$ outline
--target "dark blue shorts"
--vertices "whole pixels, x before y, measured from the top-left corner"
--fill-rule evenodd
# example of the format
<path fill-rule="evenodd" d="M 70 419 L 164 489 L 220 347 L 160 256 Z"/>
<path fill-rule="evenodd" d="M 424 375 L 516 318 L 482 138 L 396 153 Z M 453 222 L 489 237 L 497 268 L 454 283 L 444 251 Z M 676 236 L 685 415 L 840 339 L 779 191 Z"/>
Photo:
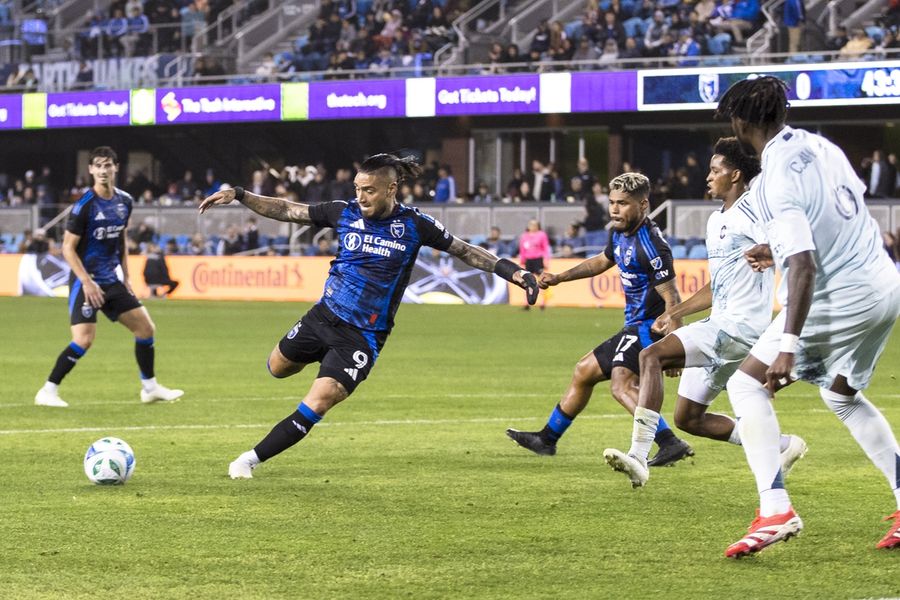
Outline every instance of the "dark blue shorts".
<path fill-rule="evenodd" d="M 607 379 L 611 377 L 612 369 L 616 367 L 624 367 L 639 376 L 639 355 L 642 349 L 665 337 L 650 331 L 649 324 L 644 326 L 627 326 L 593 350 L 594 355 Z"/>
<path fill-rule="evenodd" d="M 105 295 L 105 302 L 100 309 L 109 320 L 115 322 L 121 314 L 142 306 L 142 304 L 134 295 L 129 292 L 123 282 L 117 282 L 110 284 L 99 284 Z M 97 311 L 86 302 L 83 287 L 80 280 L 76 279 L 70 285 L 69 302 L 70 324 L 74 325 L 84 323 L 97 323 Z"/>

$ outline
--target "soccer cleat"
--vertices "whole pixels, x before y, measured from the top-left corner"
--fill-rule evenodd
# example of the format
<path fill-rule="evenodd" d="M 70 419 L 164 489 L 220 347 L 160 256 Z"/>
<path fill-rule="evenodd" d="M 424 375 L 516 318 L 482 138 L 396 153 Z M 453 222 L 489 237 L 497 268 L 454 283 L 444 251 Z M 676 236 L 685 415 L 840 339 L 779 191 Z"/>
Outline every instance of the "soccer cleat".
<path fill-rule="evenodd" d="M 152 391 L 141 390 L 141 402 L 146 404 L 158 402 L 169 402 L 174 401 L 181 397 L 184 393 L 184 391 L 179 389 L 170 389 L 158 384 Z"/>
<path fill-rule="evenodd" d="M 803 439 L 795 435 L 788 435 L 790 440 L 788 446 L 780 455 L 782 476 L 786 477 L 797 461 L 804 457 L 808 449 L 807 445 Z"/>
<path fill-rule="evenodd" d="M 618 472 L 625 473 L 629 478 L 634 488 L 643 487 L 649 479 L 649 468 L 641 461 L 632 455 L 624 453 L 615 449 L 609 448 L 604 451 L 603 455 L 608 465 Z"/>
<path fill-rule="evenodd" d="M 56 407 L 68 407 L 68 403 L 61 399 L 58 394 L 49 391 L 42 387 L 37 393 L 35 397 L 35 405 L 39 406 Z"/>
<path fill-rule="evenodd" d="M 229 464 L 228 472 L 230 479 L 252 479 L 252 470 L 256 467 L 240 457 Z"/>
<path fill-rule="evenodd" d="M 884 518 L 884 521 L 888 521 L 894 518 L 894 522 L 886 535 L 876 544 L 876 548 L 881 549 L 891 549 L 900 548 L 900 508 L 896 512 Z"/>
<path fill-rule="evenodd" d="M 674 442 L 661 446 L 656 454 L 646 465 L 650 467 L 656 467 L 667 466 L 685 458 L 694 456 L 694 452 L 690 445 L 680 439 L 676 438 Z"/>
<path fill-rule="evenodd" d="M 748 529 L 748 533 L 742 539 L 728 547 L 725 552 L 725 556 L 731 558 L 740 558 L 762 550 L 768 546 L 780 541 L 785 541 L 800 533 L 803 527 L 802 521 L 791 506 L 787 512 L 767 517 L 760 517 L 758 508 L 756 517 Z"/>
<path fill-rule="evenodd" d="M 538 432 L 529 432 L 516 430 L 511 428 L 506 431 L 507 435 L 520 446 L 540 455 L 554 456 L 556 452 L 556 443 L 548 443 L 542 438 Z"/>

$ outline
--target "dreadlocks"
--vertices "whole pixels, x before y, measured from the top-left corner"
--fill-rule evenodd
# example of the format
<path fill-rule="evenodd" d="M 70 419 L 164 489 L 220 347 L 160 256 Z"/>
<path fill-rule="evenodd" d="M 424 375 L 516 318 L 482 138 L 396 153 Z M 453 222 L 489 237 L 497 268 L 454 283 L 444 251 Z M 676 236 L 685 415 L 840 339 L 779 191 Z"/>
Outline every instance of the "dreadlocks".
<path fill-rule="evenodd" d="M 719 139 L 715 145 L 713 153 L 723 157 L 723 162 L 731 168 L 740 170 L 745 182 L 749 183 L 760 171 L 760 161 L 755 157 L 749 155 L 744 152 L 740 143 L 735 137 L 727 137 Z"/>
<path fill-rule="evenodd" d="M 370 156 L 363 162 L 359 168 L 359 172 L 366 173 L 374 173 L 382 169 L 392 169 L 398 182 L 408 178 L 414 178 L 422 173 L 422 169 L 412 156 L 401 158 L 391 154 L 383 153 Z"/>
<path fill-rule="evenodd" d="M 787 96 L 787 85 L 780 79 L 770 76 L 762 76 L 754 79 L 747 79 L 737 82 L 728 89 L 720 101 L 715 114 L 716 118 L 728 120 L 732 118 L 738 118 L 752 125 L 784 124 L 788 107 Z"/>

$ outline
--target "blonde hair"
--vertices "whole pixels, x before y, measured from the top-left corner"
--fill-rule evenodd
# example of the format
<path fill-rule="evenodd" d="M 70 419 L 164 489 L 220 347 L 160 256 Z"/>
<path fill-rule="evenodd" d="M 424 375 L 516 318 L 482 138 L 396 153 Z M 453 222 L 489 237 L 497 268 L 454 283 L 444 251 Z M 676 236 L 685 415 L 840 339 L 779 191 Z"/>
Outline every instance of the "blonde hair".
<path fill-rule="evenodd" d="M 642 174 L 633 172 L 626 172 L 612 179 L 609 184 L 610 191 L 620 191 L 632 196 L 638 196 L 642 198 L 648 198 L 650 190 L 650 183 L 648 178 Z"/>

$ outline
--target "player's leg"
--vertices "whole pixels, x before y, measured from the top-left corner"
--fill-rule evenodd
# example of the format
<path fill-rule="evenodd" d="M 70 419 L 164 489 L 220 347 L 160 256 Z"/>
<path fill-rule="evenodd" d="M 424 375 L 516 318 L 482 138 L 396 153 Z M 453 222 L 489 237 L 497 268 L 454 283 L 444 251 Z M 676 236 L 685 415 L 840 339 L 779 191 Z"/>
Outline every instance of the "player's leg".
<path fill-rule="evenodd" d="M 67 403 L 59 397 L 58 388 L 65 376 L 74 368 L 81 357 L 85 354 L 92 344 L 96 334 L 96 319 L 94 315 L 94 322 L 79 323 L 71 326 L 72 341 L 58 356 L 53 368 L 45 384 L 37 393 L 35 397 L 35 404 L 40 406 L 59 407 L 67 407 Z"/>
<path fill-rule="evenodd" d="M 134 335 L 135 344 L 134 348 L 135 358 L 139 368 L 142 389 L 140 395 L 141 402 L 148 403 L 173 401 L 179 398 L 185 393 L 181 389 L 170 389 L 158 383 L 155 374 L 155 334 L 156 328 L 145 307 L 140 305 L 130 308 L 138 300 L 126 292 L 127 297 L 121 295 L 121 290 L 115 294 L 108 292 L 107 306 L 113 306 L 107 314 L 112 320 L 117 320 Z"/>
<path fill-rule="evenodd" d="M 589 403 L 593 389 L 596 384 L 609 378 L 601 365 L 601 360 L 598 356 L 606 357 L 612 355 L 605 349 L 621 336 L 621 332 L 581 358 L 575 367 L 572 379 L 562 398 L 552 411 L 543 429 L 539 431 L 521 431 L 511 428 L 506 431 L 507 435 L 519 445 L 540 455 L 554 455 L 556 451 L 556 444 L 578 415 Z M 609 365 L 605 357 L 603 361 Z"/>

